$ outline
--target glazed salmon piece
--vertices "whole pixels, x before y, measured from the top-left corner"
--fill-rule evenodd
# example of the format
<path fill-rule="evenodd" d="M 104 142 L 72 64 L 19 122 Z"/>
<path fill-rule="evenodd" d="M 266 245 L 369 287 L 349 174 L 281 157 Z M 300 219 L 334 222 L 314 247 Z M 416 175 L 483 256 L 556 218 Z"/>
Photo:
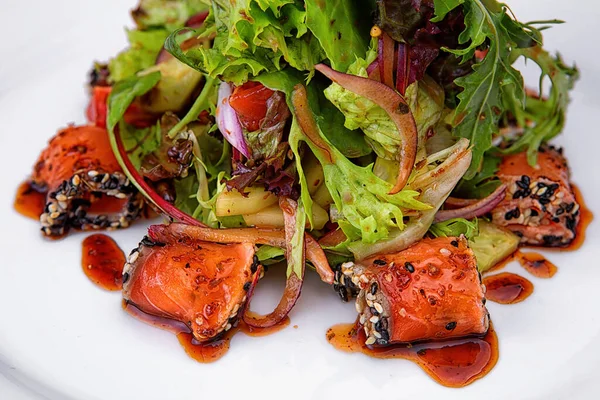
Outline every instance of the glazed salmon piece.
<path fill-rule="evenodd" d="M 504 157 L 500 165 L 498 175 L 502 182 L 508 185 L 506 197 L 492 212 L 493 222 L 498 225 L 506 227 L 521 237 L 521 242 L 525 244 L 538 245 L 551 247 L 568 245 L 575 237 L 580 217 L 579 212 L 579 207 L 569 181 L 569 171 L 567 162 L 560 150 L 548 146 L 540 148 L 538 158 L 538 164 L 535 168 L 528 164 L 525 152 Z"/>
<path fill-rule="evenodd" d="M 168 227 L 153 226 L 137 248 L 130 255 L 123 271 L 123 298 L 145 313 L 182 322 L 189 327 L 196 340 L 203 342 L 213 339 L 236 324 L 247 300 L 247 294 L 258 266 L 258 261 L 254 254 L 254 246 L 248 243 L 232 244 L 221 244 L 202 241 L 187 237 L 176 238 L 170 234 L 162 234 Z"/>
<path fill-rule="evenodd" d="M 106 130 L 92 125 L 74 127 L 70 126 L 60 131 L 50 140 L 48 145 L 40 155 L 30 178 L 32 187 L 39 191 L 47 194 L 45 209 L 40 218 L 43 233 L 48 236 L 61 236 L 71 228 L 85 229 L 123 228 L 139 217 L 144 205 L 143 197 L 123 173 L 112 151 Z"/>
<path fill-rule="evenodd" d="M 344 263 L 341 268 L 346 280 L 350 280 L 360 291 L 356 300 L 356 305 L 361 324 L 366 332 L 366 345 L 377 344 L 405 343 L 427 340 L 436 340 L 485 334 L 489 326 L 488 312 L 485 306 L 484 289 L 477 269 L 475 257 L 465 238 L 446 238 L 424 239 L 403 251 L 396 253 L 376 256 L 357 263 Z"/>

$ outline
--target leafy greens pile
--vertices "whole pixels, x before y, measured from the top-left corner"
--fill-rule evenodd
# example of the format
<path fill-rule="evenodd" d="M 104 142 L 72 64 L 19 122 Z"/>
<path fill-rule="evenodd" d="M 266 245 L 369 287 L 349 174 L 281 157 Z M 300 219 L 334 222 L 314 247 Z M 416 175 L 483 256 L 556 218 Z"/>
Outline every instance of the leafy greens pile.
<path fill-rule="evenodd" d="M 297 192 L 299 209 L 305 211 L 308 227 L 315 228 L 316 209 L 329 209 L 329 219 L 342 229 L 345 239 L 330 247 L 335 252 L 346 255 L 348 250 L 366 252 L 364 245 L 388 241 L 407 242 L 418 240 L 427 232 L 436 212 L 455 187 L 462 197 L 483 198 L 499 185 L 494 179 L 500 154 L 527 151 L 529 162 L 534 165 L 539 146 L 562 131 L 570 91 L 577 77 L 577 69 L 566 66 L 558 56 L 552 56 L 542 48 L 542 30 L 559 21 L 518 22 L 507 6 L 494 0 L 212 0 L 144 0 L 134 14 L 138 28 L 127 33 L 132 47 L 111 60 L 109 67 L 114 86 L 109 101 L 107 125 L 111 132 L 118 127 L 139 168 L 144 158 L 168 144 L 189 140 L 194 154 L 188 170 L 174 178 L 175 206 L 212 226 L 244 226 L 243 215 L 223 215 L 215 209 L 231 175 L 245 174 L 233 186 L 241 190 L 260 183 L 273 194 Z M 283 95 L 291 113 L 276 127 L 285 131 L 253 154 L 269 154 L 268 160 L 250 157 L 245 162 L 234 142 L 232 150 L 215 122 L 220 81 L 235 88 L 253 81 Z M 398 172 L 399 151 L 406 143 L 390 116 L 390 111 L 315 72 L 315 65 L 323 62 L 335 70 L 361 79 L 383 79 L 385 73 L 397 82 L 395 87 L 408 105 L 418 134 L 417 159 L 407 185 L 397 193 L 390 192 Z M 142 128 L 123 122 L 129 107 L 165 82 L 167 69 L 153 66 L 164 39 L 166 50 L 182 63 L 202 76 L 201 90 L 195 90 L 192 104 L 172 111 L 180 121 L 167 129 L 159 124 Z M 513 66 L 521 56 L 536 63 L 552 84 L 548 98 L 525 90 L 522 74 Z M 453 176 L 440 175 L 452 184 L 434 194 L 433 173 L 443 162 L 456 167 Z M 434 226 L 431 233 L 439 236 L 465 226 L 470 236 L 477 231 L 469 221 L 452 221 L 453 228 Z M 309 110 L 299 110 L 291 99 L 301 86 L 305 88 Z M 188 20 L 207 7 L 209 14 L 200 26 L 190 29 Z M 316 121 L 312 133 L 300 127 L 299 114 Z M 311 152 L 318 161 L 318 167 L 307 167 L 306 157 Z M 518 137 L 503 136 L 503 130 L 512 127 L 521 133 Z M 310 174 L 319 175 L 323 185 L 311 187 Z M 211 45 L 184 45 L 193 36 Z M 155 138 L 151 145 L 140 146 L 148 136 Z M 245 129 L 244 138 L 261 137 Z M 383 70 L 393 64 L 393 73 Z"/>

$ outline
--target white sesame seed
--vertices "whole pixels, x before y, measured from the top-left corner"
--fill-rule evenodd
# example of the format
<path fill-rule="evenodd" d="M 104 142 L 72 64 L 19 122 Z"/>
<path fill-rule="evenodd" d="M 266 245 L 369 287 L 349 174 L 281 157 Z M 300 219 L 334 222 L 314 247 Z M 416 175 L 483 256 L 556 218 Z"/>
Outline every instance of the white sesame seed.
<path fill-rule="evenodd" d="M 406 308 L 401 308 L 399 312 L 400 316 L 405 317 L 407 314 L 406 310 L 404 309 Z"/>
<path fill-rule="evenodd" d="M 377 316 L 372 316 L 369 320 L 370 322 L 375 324 L 375 323 L 379 322 L 379 317 Z"/>
<path fill-rule="evenodd" d="M 74 186 L 78 186 L 80 183 L 80 177 L 78 175 L 74 175 L 71 182 Z"/>
<path fill-rule="evenodd" d="M 451 255 L 451 251 L 445 248 L 441 248 L 439 251 L 442 255 L 446 256 L 450 256 Z"/>
<path fill-rule="evenodd" d="M 374 307 L 380 314 L 383 313 L 383 308 L 381 304 L 380 303 L 374 302 Z"/>
<path fill-rule="evenodd" d="M 101 179 L 101 183 L 106 183 L 109 179 L 110 178 L 109 174 L 105 174 L 102 180 Z"/>
<path fill-rule="evenodd" d="M 360 281 L 362 281 L 364 283 L 368 283 L 369 281 L 368 277 L 367 276 L 363 274 L 363 275 L 360 276 Z"/>
<path fill-rule="evenodd" d="M 375 337 L 372 336 L 368 338 L 365 342 L 366 345 L 371 345 L 375 343 L 376 341 Z"/>
<path fill-rule="evenodd" d="M 369 292 L 366 294 L 366 298 L 369 300 L 375 300 L 375 296 L 373 295 Z"/>
<path fill-rule="evenodd" d="M 90 177 L 94 177 L 98 175 L 98 172 L 94 170 L 90 170 L 92 171 L 88 171 L 88 176 Z"/>
<path fill-rule="evenodd" d="M 118 193 L 114 196 L 120 199 L 123 199 L 127 197 L 128 196 L 124 193 L 119 192 L 120 193 Z"/>
<path fill-rule="evenodd" d="M 372 332 L 375 337 L 379 339 L 383 338 L 382 337 L 380 333 L 376 331 L 374 331 Z"/>
<path fill-rule="evenodd" d="M 226 327 L 225 325 L 225 329 L 227 332 L 230 328 L 231 329 L 232 326 L 231 323 L 227 323 Z"/>
<path fill-rule="evenodd" d="M 362 309 L 360 303 L 359 305 L 358 298 L 356 302 L 355 300 L 355 308 L 357 312 L 358 313 L 362 313 Z"/>
<path fill-rule="evenodd" d="M 139 252 L 138 251 L 134 251 L 129 257 L 129 258 L 128 262 L 132 264 L 135 263 L 139 256 Z"/>
<path fill-rule="evenodd" d="M 204 322 L 202 318 L 201 317 L 197 317 L 195 321 L 197 325 L 203 325 L 203 321 Z"/>
<path fill-rule="evenodd" d="M 55 219 L 59 218 L 60 214 L 59 212 L 54 212 L 50 214 L 50 218 L 54 220 Z"/>
<path fill-rule="evenodd" d="M 63 194 L 59 194 L 56 196 L 56 200 L 61 201 L 63 202 L 67 200 L 67 197 Z"/>

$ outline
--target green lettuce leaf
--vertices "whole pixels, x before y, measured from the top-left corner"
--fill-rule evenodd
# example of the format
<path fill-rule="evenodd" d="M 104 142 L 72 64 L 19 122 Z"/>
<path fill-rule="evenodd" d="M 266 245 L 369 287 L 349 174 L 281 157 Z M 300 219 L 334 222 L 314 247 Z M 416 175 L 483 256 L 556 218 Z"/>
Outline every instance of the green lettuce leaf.
<path fill-rule="evenodd" d="M 373 10 L 368 1 L 346 0 L 305 0 L 306 16 L 306 25 L 318 40 L 333 68 L 340 71 L 345 71 L 354 62 L 356 57 L 363 57 L 369 45 L 369 31 L 372 25 L 369 16 Z"/>
<path fill-rule="evenodd" d="M 157 71 L 148 74 L 137 76 L 133 76 L 126 79 L 115 84 L 107 100 L 108 109 L 106 125 L 108 129 L 112 132 L 114 128 L 123 117 L 127 109 L 136 98 L 148 92 L 161 80 L 161 73 Z"/>
<path fill-rule="evenodd" d="M 130 47 L 120 53 L 115 57 L 109 61 L 110 78 L 114 83 L 130 77 L 134 75 L 138 72 L 154 65 L 159 52 L 163 47 L 164 42 L 170 32 L 165 29 L 155 29 L 147 31 L 131 30 L 126 31 Z"/>
<path fill-rule="evenodd" d="M 429 227 L 429 233 L 436 237 L 458 237 L 461 235 L 465 235 L 469 239 L 475 237 L 479 231 L 478 219 L 469 220 L 462 218 L 454 218 L 449 220 L 433 224 Z"/>
<path fill-rule="evenodd" d="M 192 16 L 206 9 L 209 2 L 208 0 L 140 0 L 137 8 L 132 11 L 132 16 L 139 30 L 143 30 L 154 27 L 163 27 L 169 30 L 180 28 Z"/>
<path fill-rule="evenodd" d="M 398 150 L 401 145 L 400 135 L 395 125 L 384 110 L 373 102 L 350 91 L 333 82 L 324 92 L 326 98 L 338 108 L 345 116 L 344 126 L 350 130 L 360 129 L 366 136 L 366 140 L 378 156 L 390 160 L 396 160 L 399 152 Z M 366 59 L 358 58 L 351 64 L 346 73 L 364 77 L 368 75 L 366 69 L 378 57 L 375 48 L 376 44 L 374 40 L 366 55 Z"/>
<path fill-rule="evenodd" d="M 303 71 L 313 71 L 313 66 L 325 57 L 317 40 L 306 31 L 306 13 L 301 2 L 292 0 L 260 1 L 252 0 L 234 1 L 217 0 L 212 2 L 209 16 L 199 34 L 215 33 L 213 45 L 211 49 L 195 48 L 184 53 L 179 46 L 177 32 L 172 34 L 165 43 L 165 48 L 184 63 L 213 77 L 238 84 L 244 83 L 251 77 L 256 76 L 263 72 L 274 72 L 288 64 L 294 68 Z"/>

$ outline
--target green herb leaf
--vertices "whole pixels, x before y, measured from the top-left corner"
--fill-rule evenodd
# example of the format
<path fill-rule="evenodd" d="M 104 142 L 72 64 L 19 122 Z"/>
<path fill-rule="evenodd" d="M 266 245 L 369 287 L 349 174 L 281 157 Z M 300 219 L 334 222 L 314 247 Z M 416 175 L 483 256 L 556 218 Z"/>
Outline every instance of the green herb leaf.
<path fill-rule="evenodd" d="M 515 50 L 514 58 L 521 56 L 536 63 L 541 68 L 540 85 L 545 77 L 549 78 L 552 84 L 548 98 L 542 98 L 532 95 L 527 96 L 525 103 L 525 110 L 513 107 L 511 111 L 518 120 L 527 120 L 530 124 L 524 125 L 524 134 L 511 146 L 504 152 L 509 153 L 515 153 L 527 149 L 528 163 L 532 165 L 537 165 L 537 153 L 541 144 L 553 138 L 561 132 L 565 124 L 567 108 L 570 100 L 568 93 L 573 87 L 579 76 L 578 68 L 565 65 L 560 56 L 553 57 L 547 52 L 539 47 Z M 543 88 L 539 87 L 539 93 L 543 93 Z"/>
<path fill-rule="evenodd" d="M 436 237 L 458 237 L 462 234 L 466 236 L 469 240 L 474 237 L 479 233 L 478 223 L 478 219 L 469 220 L 462 218 L 454 218 L 443 222 L 432 224 L 429 229 L 429 233 Z"/>
<path fill-rule="evenodd" d="M 157 71 L 152 73 L 144 75 L 134 76 L 115 84 L 108 98 L 108 110 L 106 123 L 108 130 L 112 132 L 117 123 L 122 119 L 127 109 L 136 98 L 146 93 L 158 83 L 161 77 L 161 73 Z"/>
<path fill-rule="evenodd" d="M 369 31 L 371 27 L 370 18 L 364 18 L 371 13 L 371 9 L 366 1 L 359 2 L 350 0 L 305 0 L 306 16 L 306 25 L 319 41 L 333 68 L 340 71 L 344 71 L 355 61 L 356 57 L 363 57 L 369 45 Z"/>
<path fill-rule="evenodd" d="M 203 0 L 140 0 L 137 8 L 132 11 L 132 16 L 139 29 L 143 30 L 153 27 L 164 27 L 170 30 L 181 27 L 192 16 L 206 9 L 207 7 L 207 1 Z"/>

